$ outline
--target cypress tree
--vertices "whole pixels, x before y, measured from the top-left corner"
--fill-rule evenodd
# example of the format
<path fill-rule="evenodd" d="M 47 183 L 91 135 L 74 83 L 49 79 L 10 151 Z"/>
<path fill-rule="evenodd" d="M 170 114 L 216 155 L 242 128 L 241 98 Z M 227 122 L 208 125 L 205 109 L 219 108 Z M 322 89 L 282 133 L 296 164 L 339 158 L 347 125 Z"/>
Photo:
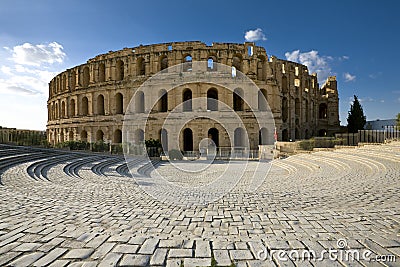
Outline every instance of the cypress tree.
<path fill-rule="evenodd" d="M 348 124 L 347 126 L 349 134 L 350 133 L 355 133 L 359 131 L 357 130 L 361 130 L 364 129 L 364 125 L 366 124 L 366 117 L 364 114 L 363 109 L 356 95 L 354 95 L 354 100 L 352 105 L 351 103 L 350 111 L 348 112 L 348 116 L 347 120 Z"/>

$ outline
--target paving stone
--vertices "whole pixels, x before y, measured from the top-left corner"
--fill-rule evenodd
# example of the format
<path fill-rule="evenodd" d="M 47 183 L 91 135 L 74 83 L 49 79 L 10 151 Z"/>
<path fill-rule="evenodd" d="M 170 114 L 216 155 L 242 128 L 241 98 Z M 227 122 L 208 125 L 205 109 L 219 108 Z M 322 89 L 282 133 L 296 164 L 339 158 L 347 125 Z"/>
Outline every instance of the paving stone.
<path fill-rule="evenodd" d="M 170 249 L 170 250 L 168 254 L 168 258 L 179 258 L 192 257 L 192 253 L 193 254 L 191 249 Z"/>
<path fill-rule="evenodd" d="M 141 254 L 153 254 L 159 241 L 158 239 L 147 239 L 143 244 L 140 249 L 138 253 Z"/>
<path fill-rule="evenodd" d="M 254 258 L 249 250 L 231 250 L 230 252 L 229 250 L 230 257 L 234 260 L 250 260 Z"/>
<path fill-rule="evenodd" d="M 136 250 L 137 252 L 139 246 L 137 245 L 119 244 L 121 245 L 116 245 L 112 251 L 112 252 L 116 253 L 127 254 L 127 253 L 132 254 L 136 253 Z"/>
<path fill-rule="evenodd" d="M 187 258 L 185 259 L 184 260 L 184 266 L 187 267 L 206 267 L 211 266 L 211 258 Z"/>
<path fill-rule="evenodd" d="M 231 264 L 231 260 L 229 255 L 229 251 L 227 250 L 213 250 L 214 257 L 216 261 L 219 266 L 227 266 Z"/>
<path fill-rule="evenodd" d="M 33 266 L 44 266 L 49 264 L 56 260 L 67 251 L 67 249 L 61 248 L 55 248 L 55 249 L 51 251 L 43 257 L 38 260 L 39 261 L 34 262 Z"/>
<path fill-rule="evenodd" d="M 156 249 L 152 257 L 151 256 L 150 264 L 153 265 L 164 265 L 166 259 L 167 253 L 168 250 L 166 249 L 159 248 L 157 249 Z"/>
<path fill-rule="evenodd" d="M 10 263 L 11 266 L 29 266 L 33 264 L 33 263 L 44 255 L 44 253 L 40 252 L 35 252 L 33 253 L 27 254 L 15 260 Z"/>
<path fill-rule="evenodd" d="M 120 266 L 147 266 L 150 259 L 150 256 L 148 255 L 141 255 L 127 254 L 129 255 L 124 255 L 120 263 L 119 262 Z"/>
<path fill-rule="evenodd" d="M 119 261 L 122 256 L 122 254 L 116 253 L 108 253 L 99 264 L 98 266 L 100 267 L 104 267 L 117 266 L 118 261 Z"/>
<path fill-rule="evenodd" d="M 95 250 L 87 248 L 85 249 L 73 249 L 68 252 L 64 257 L 66 259 L 85 259 L 89 257 L 94 251 Z"/>
<path fill-rule="evenodd" d="M 211 250 L 209 241 L 201 241 L 199 240 L 197 241 L 196 242 L 195 257 L 198 258 L 210 258 L 211 256 Z"/>

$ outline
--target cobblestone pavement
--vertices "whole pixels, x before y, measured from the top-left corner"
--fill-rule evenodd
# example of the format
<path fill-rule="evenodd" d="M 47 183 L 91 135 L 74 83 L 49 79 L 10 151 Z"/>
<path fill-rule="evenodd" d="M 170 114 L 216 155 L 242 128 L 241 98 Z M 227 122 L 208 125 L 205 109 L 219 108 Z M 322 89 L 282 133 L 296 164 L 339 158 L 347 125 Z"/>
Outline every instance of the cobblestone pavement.
<path fill-rule="evenodd" d="M 184 207 L 153 198 L 144 191 L 129 174 L 122 158 L 109 156 L 0 146 L 0 266 L 212 266 L 343 266 L 400 266 L 400 142 L 384 145 L 368 145 L 357 148 L 348 148 L 295 155 L 283 160 L 275 160 L 262 185 L 254 192 L 248 191 L 246 175 L 222 198 L 205 206 Z M 172 172 L 169 163 L 158 164 L 159 173 L 172 173 L 171 180 L 187 186 L 189 182 L 200 183 L 196 179 L 180 172 Z M 337 255 L 351 250 L 363 253 L 368 252 L 368 259 L 350 260 Z M 213 179 L 208 176 L 221 172 L 225 164 L 216 164 L 198 179 Z M 146 168 L 146 162 L 138 160 L 132 164 L 140 176 Z M 378 255 L 382 257 L 395 254 L 396 262 L 379 262 L 375 260 Z M 317 260 L 322 252 L 338 249 L 335 260 L 330 259 L 328 253 L 324 253 L 322 261 Z M 316 252 L 316 258 L 298 259 L 305 252 Z M 247 167 L 249 171 L 255 167 L 256 163 L 250 162 Z M 286 262 L 283 253 L 292 255 Z"/>

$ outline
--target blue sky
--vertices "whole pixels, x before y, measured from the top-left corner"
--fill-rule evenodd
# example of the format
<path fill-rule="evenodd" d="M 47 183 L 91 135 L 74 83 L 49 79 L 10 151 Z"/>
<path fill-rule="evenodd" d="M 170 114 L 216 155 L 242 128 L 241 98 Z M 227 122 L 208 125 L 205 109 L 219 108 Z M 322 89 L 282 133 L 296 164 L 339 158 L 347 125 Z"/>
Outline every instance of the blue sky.
<path fill-rule="evenodd" d="M 244 43 L 246 34 L 257 39 L 256 44 L 265 47 L 268 54 L 301 62 L 318 71 L 320 79 L 328 75 L 336 75 L 338 80 L 341 124 L 346 125 L 346 119 L 352 97 L 355 93 L 361 100 L 368 120 L 393 118 L 400 110 L 399 64 L 400 60 L 400 20 L 399 16 L 400 2 L 396 1 L 229 1 L 84 1 L 80 0 L 60 1 L 40 1 L 1 0 L 0 5 L 0 126 L 35 129 L 45 129 L 47 117 L 46 101 L 48 96 L 47 82 L 57 73 L 67 68 L 80 64 L 99 54 L 144 44 L 178 41 L 198 40 L 210 44 L 214 42 L 233 42 Z"/>

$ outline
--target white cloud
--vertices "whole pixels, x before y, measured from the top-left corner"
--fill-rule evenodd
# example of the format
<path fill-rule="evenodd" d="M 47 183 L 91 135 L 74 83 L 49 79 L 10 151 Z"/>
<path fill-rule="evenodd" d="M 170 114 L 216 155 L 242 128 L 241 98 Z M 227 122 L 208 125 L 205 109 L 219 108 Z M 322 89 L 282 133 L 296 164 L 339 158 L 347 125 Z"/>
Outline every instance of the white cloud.
<path fill-rule="evenodd" d="M 268 40 L 267 39 L 265 35 L 262 30 L 263 29 L 258 28 L 254 30 L 250 30 L 245 33 L 245 40 L 249 42 L 253 42 L 261 40 L 266 41 L 264 40 Z"/>
<path fill-rule="evenodd" d="M 347 72 L 343 74 L 344 78 L 345 78 L 345 82 L 355 81 L 356 77 L 355 75 L 351 75 L 351 74 Z"/>
<path fill-rule="evenodd" d="M 328 62 L 334 59 L 329 56 L 320 56 L 316 50 L 312 50 L 308 52 L 300 52 L 300 50 L 294 50 L 294 51 L 284 53 L 287 60 L 295 62 L 300 63 L 308 67 L 310 73 L 318 73 L 318 81 L 325 81 L 328 77 L 331 72 L 331 68 Z"/>
<path fill-rule="evenodd" d="M 16 86 L 10 86 L 6 84 L 1 84 L 0 82 L 0 93 L 3 93 L 15 95 L 15 94 L 20 95 L 30 96 L 34 95 L 38 95 L 42 94 L 42 93 L 32 89 L 27 89 L 22 87 Z"/>
<path fill-rule="evenodd" d="M 338 58 L 340 62 L 341 61 L 344 61 L 349 59 L 349 56 L 342 56 Z"/>
<path fill-rule="evenodd" d="M 15 46 L 11 48 L 6 47 L 4 48 L 12 52 L 12 56 L 11 60 L 18 64 L 34 66 L 40 66 L 46 64 L 63 63 L 64 59 L 66 56 L 62 46 L 56 42 L 54 42 L 47 44 L 40 44 L 34 45 L 30 43 L 23 43 L 25 44 Z"/>

